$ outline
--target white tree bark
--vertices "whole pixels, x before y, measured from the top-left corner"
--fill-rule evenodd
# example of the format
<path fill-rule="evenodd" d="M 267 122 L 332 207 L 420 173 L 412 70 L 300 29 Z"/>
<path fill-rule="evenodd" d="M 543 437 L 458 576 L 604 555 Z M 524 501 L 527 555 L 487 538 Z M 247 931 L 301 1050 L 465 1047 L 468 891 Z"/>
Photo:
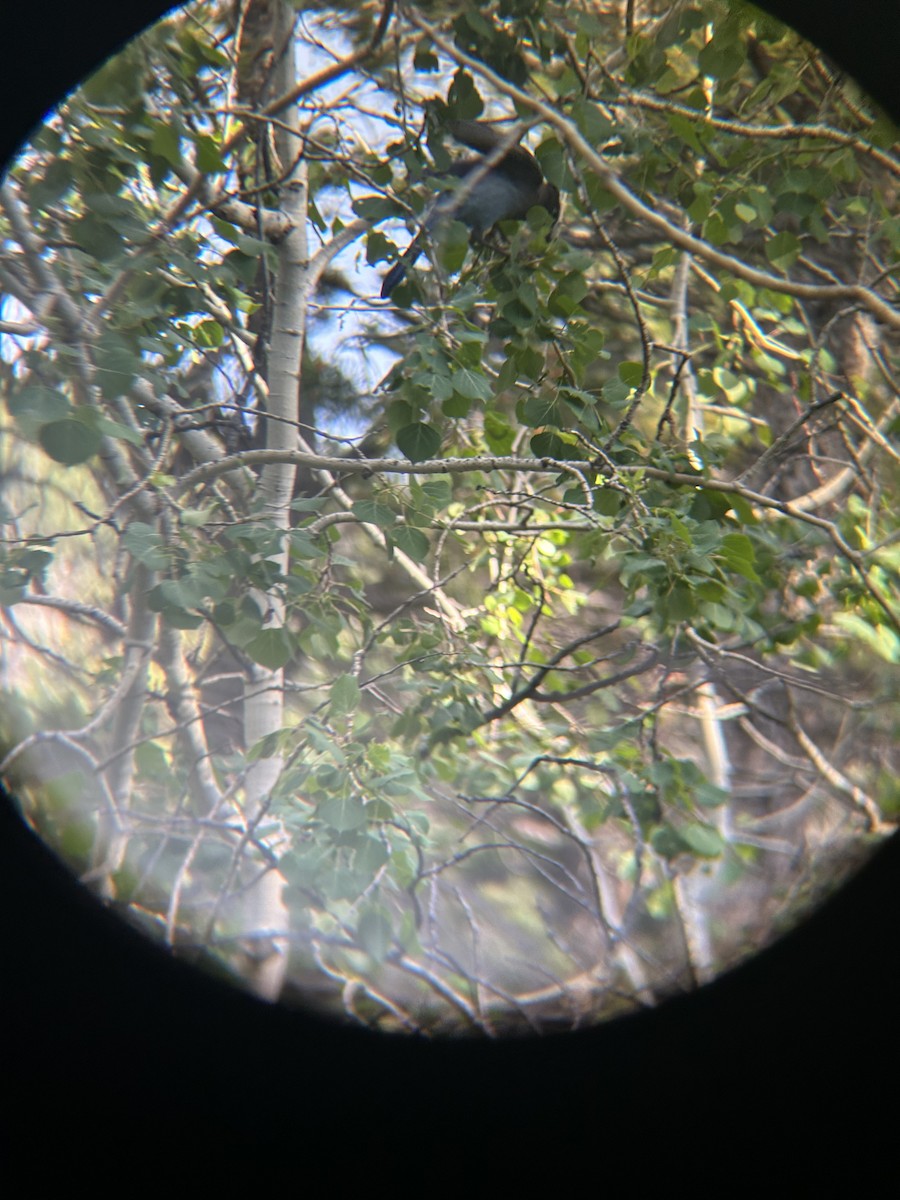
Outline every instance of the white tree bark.
<path fill-rule="evenodd" d="M 277 419 L 266 422 L 266 447 L 274 450 L 296 449 L 302 360 L 309 297 L 313 284 L 306 231 L 308 188 L 297 107 L 291 106 L 280 114 L 275 144 L 283 175 L 280 187 L 280 207 L 291 228 L 279 245 L 271 342 L 269 350 L 268 411 Z M 244 710 L 245 733 L 248 750 L 263 736 L 279 730 L 284 722 L 283 671 L 256 667 L 246 680 Z M 294 9 L 280 1 L 269 7 L 268 39 L 276 59 L 272 76 L 272 93 L 282 96 L 297 81 L 293 35 Z M 282 898 L 284 879 L 272 868 L 251 887 L 244 912 L 249 932 L 287 930 L 288 913 Z M 259 996 L 272 1000 L 279 998 L 287 966 L 287 943 L 274 937 L 253 941 L 250 952 L 250 983 Z M 267 463 L 260 475 L 259 490 L 263 498 L 265 515 L 278 527 L 288 530 L 296 467 L 289 462 Z M 251 826 L 263 818 L 284 763 L 280 755 L 255 760 L 246 780 L 246 821 Z M 286 617 L 282 595 L 275 591 L 258 597 L 268 628 L 283 626 Z M 287 541 L 276 561 L 281 574 L 288 573 Z"/>

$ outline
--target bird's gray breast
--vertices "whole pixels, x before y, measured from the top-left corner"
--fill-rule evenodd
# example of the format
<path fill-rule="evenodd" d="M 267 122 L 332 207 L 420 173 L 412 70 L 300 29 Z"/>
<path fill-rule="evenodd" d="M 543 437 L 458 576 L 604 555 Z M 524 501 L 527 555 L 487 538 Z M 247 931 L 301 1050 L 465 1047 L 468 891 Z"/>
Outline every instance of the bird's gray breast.
<path fill-rule="evenodd" d="M 456 195 L 452 193 L 440 198 L 426 224 L 432 228 L 439 223 L 454 219 L 461 221 L 470 227 L 477 237 L 482 237 L 494 225 L 500 221 L 524 216 L 530 204 L 525 203 L 527 188 L 523 189 L 520 184 L 496 172 L 489 172 L 475 184 L 471 191 L 465 194 L 466 184 L 464 179 Z"/>

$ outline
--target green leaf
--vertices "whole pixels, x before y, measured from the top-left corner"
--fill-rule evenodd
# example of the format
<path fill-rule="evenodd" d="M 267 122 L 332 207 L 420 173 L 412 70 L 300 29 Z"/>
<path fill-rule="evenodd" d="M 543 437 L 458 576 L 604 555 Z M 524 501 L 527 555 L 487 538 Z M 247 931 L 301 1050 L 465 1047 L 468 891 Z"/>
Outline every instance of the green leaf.
<path fill-rule="evenodd" d="M 182 160 L 179 134 L 172 125 L 161 122 L 157 122 L 152 125 L 153 130 L 150 142 L 151 153 L 163 159 L 173 166 L 179 166 Z"/>
<path fill-rule="evenodd" d="M 726 845 L 720 833 L 714 827 L 698 823 L 691 823 L 679 830 L 679 834 L 690 849 L 699 856 L 713 858 L 718 857 L 726 850 Z"/>
<path fill-rule="evenodd" d="M 333 829 L 339 832 L 348 832 L 362 828 L 368 823 L 364 804 L 358 796 L 341 794 L 327 797 L 317 806 L 316 813 L 320 820 Z"/>
<path fill-rule="evenodd" d="M 447 103 L 451 113 L 454 117 L 471 119 L 478 118 L 483 111 L 484 105 L 471 75 L 463 68 L 459 68 L 455 73 L 448 90 Z"/>
<path fill-rule="evenodd" d="M 452 486 L 448 477 L 431 477 L 420 485 L 421 491 L 429 499 L 436 510 L 444 508 L 452 501 Z"/>
<path fill-rule="evenodd" d="M 361 690 L 357 679 L 349 674 L 344 674 L 335 681 L 330 690 L 330 705 L 332 714 L 336 716 L 355 712 L 359 706 L 361 695 Z"/>
<path fill-rule="evenodd" d="M 642 383 L 644 372 L 644 367 L 643 363 L 635 361 L 625 361 L 619 364 L 618 374 L 621 381 L 631 388 L 637 388 Z"/>
<path fill-rule="evenodd" d="M 396 203 L 387 197 L 375 196 L 365 196 L 355 199 L 352 205 L 353 211 L 360 217 L 372 222 L 382 220 L 386 217 L 396 217 L 398 213 L 398 207 Z"/>
<path fill-rule="evenodd" d="M 455 391 L 469 399 L 486 401 L 491 398 L 492 392 L 490 384 L 484 374 L 466 368 L 452 372 L 451 377 L 452 385 Z"/>
<path fill-rule="evenodd" d="M 310 560 L 321 558 L 327 554 L 327 547 L 321 544 L 307 534 L 302 529 L 291 531 L 289 538 L 291 552 L 296 558 Z"/>
<path fill-rule="evenodd" d="M 595 103 L 580 99 L 571 106 L 571 116 L 581 131 L 592 144 L 597 145 L 609 138 L 614 131 L 614 126 L 608 115 Z"/>
<path fill-rule="evenodd" d="M 861 644 L 866 644 L 878 655 L 887 662 L 896 664 L 900 662 L 900 638 L 893 629 L 884 624 L 876 625 L 856 614 L 844 612 L 835 614 L 834 623 Z"/>
<path fill-rule="evenodd" d="M 196 344 L 201 347 L 217 347 L 223 344 L 224 336 L 224 329 L 218 321 L 211 319 L 207 319 L 196 324 L 193 328 L 193 335 Z"/>
<path fill-rule="evenodd" d="M 134 445 L 143 447 L 145 443 L 144 439 L 139 431 L 121 423 L 110 419 L 102 415 L 92 415 L 97 411 L 93 409 L 90 417 L 86 411 L 84 417 L 87 423 L 99 433 L 116 440 L 122 440 Z M 154 476 L 154 479 L 159 478 L 169 479 L 172 477 L 162 476 Z"/>
<path fill-rule="evenodd" d="M 216 507 L 212 504 L 208 504 L 200 508 L 183 508 L 180 514 L 180 518 L 182 525 L 186 528 L 200 528 L 209 523 L 213 518 L 216 512 Z"/>
<path fill-rule="evenodd" d="M 270 670 L 277 670 L 289 663 L 294 651 L 293 638 L 286 628 L 271 628 L 260 631 L 244 648 L 253 661 Z"/>
<path fill-rule="evenodd" d="M 650 842 L 654 851 L 663 858 L 670 859 L 684 853 L 686 845 L 675 829 L 668 825 L 660 825 L 655 828 L 651 835 Z"/>
<path fill-rule="evenodd" d="M 491 452 L 498 455 L 510 454 L 516 434 L 515 430 L 506 419 L 495 412 L 489 411 L 484 414 L 483 426 L 485 439 Z"/>
<path fill-rule="evenodd" d="M 522 407 L 521 417 L 524 423 L 531 427 L 550 426 L 561 427 L 565 424 L 562 408 L 555 393 L 549 391 L 542 393 L 529 395 Z"/>
<path fill-rule="evenodd" d="M 101 444 L 101 435 L 81 421 L 73 418 L 66 418 L 43 425 L 38 436 L 39 443 L 50 458 L 67 466 L 72 466 L 86 461 L 96 454 Z"/>
<path fill-rule="evenodd" d="M 732 29 L 725 26 L 722 32 L 717 32 L 707 45 L 700 50 L 698 60 L 702 72 L 721 81 L 730 80 L 740 69 L 744 62 L 745 54 Z"/>
<path fill-rule="evenodd" d="M 465 418 L 471 410 L 472 405 L 472 401 L 455 392 L 450 399 L 444 401 L 441 406 L 441 410 L 444 415 L 452 419 L 458 419 Z"/>
<path fill-rule="evenodd" d="M 200 628 L 204 621 L 203 617 L 178 608 L 165 608 L 162 615 L 166 623 L 175 629 L 192 630 Z"/>
<path fill-rule="evenodd" d="M 386 844 L 380 837 L 368 836 L 363 838 L 358 848 L 354 853 L 354 866 L 372 879 L 390 858 L 390 852 Z M 367 820 L 374 815 L 372 811 L 379 802 L 370 802 L 366 807 Z M 388 805 L 382 803 L 380 807 L 385 811 L 384 819 L 391 819 L 392 811 Z"/>
<path fill-rule="evenodd" d="M 572 448 L 561 436 L 550 431 L 543 431 L 534 435 L 530 440 L 530 448 L 535 457 L 541 458 L 566 459 L 571 456 Z M 579 493 L 583 502 L 583 494 Z"/>
<path fill-rule="evenodd" d="M 371 229 L 366 237 L 366 259 L 368 263 L 375 264 L 396 256 L 398 251 L 394 242 L 389 239 L 378 229 Z"/>
<path fill-rule="evenodd" d="M 668 596 L 661 597 L 661 609 L 669 621 L 678 621 L 689 620 L 695 612 L 695 605 L 693 593 L 689 585 L 683 581 L 678 581 L 672 588 Z"/>
<path fill-rule="evenodd" d="M 0 604 L 7 606 L 12 606 L 25 598 L 28 585 L 28 577 L 27 572 L 13 569 L 0 567 Z"/>
<path fill-rule="evenodd" d="M 399 430 L 396 435 L 396 441 L 399 449 L 411 461 L 416 462 L 435 457 L 440 448 L 441 442 L 441 435 L 434 427 L 421 422 L 413 422 Z"/>
<path fill-rule="evenodd" d="M 153 526 L 140 522 L 132 522 L 122 536 L 122 543 L 135 559 L 141 562 L 150 570 L 158 570 L 166 568 L 169 564 L 171 557 L 162 537 Z"/>
<path fill-rule="evenodd" d="M 128 340 L 113 329 L 101 335 L 95 344 L 93 354 L 100 388 L 104 398 L 115 399 L 129 391 L 136 376 L 140 374 L 145 365 L 140 354 Z"/>
<path fill-rule="evenodd" d="M 417 876 L 418 864 L 415 854 L 411 850 L 403 849 L 397 849 L 391 856 L 391 875 L 398 887 L 407 888 L 413 883 Z"/>
<path fill-rule="evenodd" d="M 163 580 L 158 586 L 151 589 L 148 594 L 148 606 L 155 611 L 163 611 L 196 609 L 202 602 L 203 598 L 202 590 L 192 578 L 187 576 L 177 580 Z"/>
<path fill-rule="evenodd" d="M 421 37 L 416 43 L 413 61 L 416 71 L 431 72 L 439 70 L 439 59 L 435 53 L 431 41 Z"/>
<path fill-rule="evenodd" d="M 397 548 L 419 563 L 424 562 L 430 549 L 430 544 L 428 539 L 419 529 L 406 525 L 394 527 L 391 532 L 391 539 Z"/>
<path fill-rule="evenodd" d="M 602 397 L 604 401 L 614 407 L 622 406 L 629 398 L 631 394 L 632 388 L 621 380 L 615 379 L 603 384 L 602 391 Z"/>
<path fill-rule="evenodd" d="M 31 417 L 44 424 L 64 418 L 72 409 L 65 395 L 59 390 L 35 383 L 30 383 L 16 390 L 9 390 L 6 396 L 6 401 L 10 414 L 15 417 Z"/>
<path fill-rule="evenodd" d="M 106 262 L 117 257 L 123 249 L 123 242 L 121 236 L 108 221 L 89 213 L 71 224 L 69 228 L 70 237 L 85 254 L 101 262 Z"/>
<path fill-rule="evenodd" d="M 769 239 L 765 244 L 765 253 L 770 262 L 784 271 L 792 266 L 800 254 L 802 247 L 798 238 L 793 234 L 787 231 L 783 231 Z"/>
<path fill-rule="evenodd" d="M 199 170 L 206 174 L 224 173 L 227 169 L 227 165 L 222 157 L 218 141 L 209 135 L 197 134 L 194 138 L 196 153 L 196 164 Z"/>
<path fill-rule="evenodd" d="M 398 518 L 396 512 L 385 504 L 375 499 L 363 499 L 353 503 L 351 511 L 362 521 L 369 524 L 373 524 L 382 529 L 389 530 L 396 524 Z"/>
<path fill-rule="evenodd" d="M 673 134 L 688 146 L 701 159 L 706 156 L 707 151 L 699 135 L 695 122 L 679 114 L 667 114 L 667 121 Z"/>
<path fill-rule="evenodd" d="M 694 786 L 694 798 L 697 804 L 704 808 L 711 808 L 718 807 L 727 802 L 731 794 L 726 790 L 706 780 L 701 780 Z"/>
<path fill-rule="evenodd" d="M 51 550 L 36 548 L 26 548 L 15 555 L 16 565 L 25 571 L 30 579 L 43 581 L 45 573 L 55 558 Z"/>
<path fill-rule="evenodd" d="M 729 533 L 722 539 L 721 552 L 725 561 L 730 568 L 752 582 L 761 582 L 754 566 L 755 557 L 753 543 L 746 535 L 737 533 Z"/>

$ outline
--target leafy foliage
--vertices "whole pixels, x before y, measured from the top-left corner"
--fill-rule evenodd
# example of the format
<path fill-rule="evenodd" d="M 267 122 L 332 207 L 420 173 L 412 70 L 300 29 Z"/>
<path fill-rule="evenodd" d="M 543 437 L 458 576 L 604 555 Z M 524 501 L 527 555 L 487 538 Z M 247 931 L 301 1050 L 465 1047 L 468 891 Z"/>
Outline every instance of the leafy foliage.
<path fill-rule="evenodd" d="M 380 26 L 350 8 L 321 9 L 293 29 L 302 70 L 291 98 L 279 93 L 265 21 L 235 26 L 233 6 L 204 3 L 167 19 L 108 63 L 52 117 L 11 168 L 0 193 L 3 435 L 4 769 L 32 819 L 113 903 L 153 925 L 178 952 L 215 954 L 240 971 L 290 949 L 286 986 L 380 1028 L 492 1032 L 598 1019 L 696 984 L 768 937 L 825 854 L 884 833 L 897 818 L 894 696 L 900 648 L 897 602 L 898 254 L 896 131 L 790 31 L 748 5 L 648 3 L 629 29 L 615 6 L 503 0 L 499 5 L 386 8 Z M 457 222 L 384 306 L 375 274 L 416 233 L 453 150 L 446 117 L 515 120 L 566 204 L 556 231 L 542 209 L 472 245 Z M 250 900 L 261 878 L 276 882 L 281 898 L 260 917 Z"/>

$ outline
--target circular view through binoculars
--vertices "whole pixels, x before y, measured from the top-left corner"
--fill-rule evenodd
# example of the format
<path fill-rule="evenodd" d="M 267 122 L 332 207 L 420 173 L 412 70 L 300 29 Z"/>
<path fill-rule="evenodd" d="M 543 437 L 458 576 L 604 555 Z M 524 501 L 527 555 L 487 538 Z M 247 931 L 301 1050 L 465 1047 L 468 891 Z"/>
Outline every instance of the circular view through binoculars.
<path fill-rule="evenodd" d="M 103 904 L 184 959 L 262 997 L 386 1033 L 496 1037 L 578 1029 L 693 990 L 788 931 L 860 865 L 897 823 L 900 516 L 900 144 L 896 127 L 831 60 L 760 9 L 717 1 L 510 0 L 485 6 L 393 0 L 311 5 L 245 0 L 182 7 L 122 49 L 53 112 L 4 171 L 0 192 L 0 774 L 26 820 Z"/>

